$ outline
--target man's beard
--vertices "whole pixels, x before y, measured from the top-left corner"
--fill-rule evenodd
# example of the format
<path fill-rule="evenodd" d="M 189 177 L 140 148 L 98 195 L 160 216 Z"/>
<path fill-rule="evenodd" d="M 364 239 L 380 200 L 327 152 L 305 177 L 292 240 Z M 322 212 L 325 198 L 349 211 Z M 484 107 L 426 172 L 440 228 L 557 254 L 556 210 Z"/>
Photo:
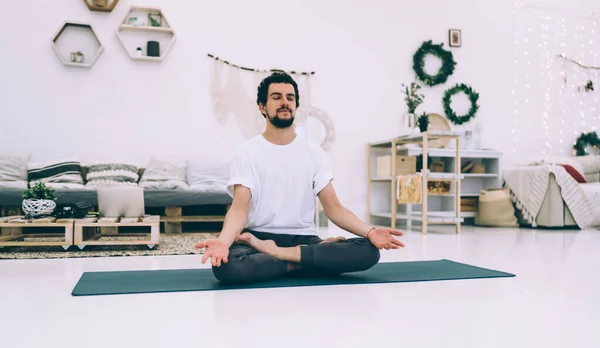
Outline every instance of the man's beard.
<path fill-rule="evenodd" d="M 272 117 L 267 113 L 267 118 L 271 124 L 277 128 L 283 129 L 288 128 L 293 124 L 295 117 L 291 112 L 292 111 L 288 110 L 291 116 L 289 119 L 283 119 L 278 116 L 277 113 Z"/>

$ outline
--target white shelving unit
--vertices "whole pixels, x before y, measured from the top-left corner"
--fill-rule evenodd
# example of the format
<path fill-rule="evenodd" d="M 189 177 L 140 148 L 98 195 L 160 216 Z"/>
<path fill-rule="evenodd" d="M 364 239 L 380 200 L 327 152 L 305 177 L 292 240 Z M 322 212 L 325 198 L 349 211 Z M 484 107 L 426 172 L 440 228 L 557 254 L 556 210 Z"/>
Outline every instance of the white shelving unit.
<path fill-rule="evenodd" d="M 424 234 L 428 223 L 433 224 L 452 224 L 457 223 L 457 234 L 459 230 L 459 224 L 475 217 L 476 211 L 460 211 L 461 198 L 478 198 L 480 190 L 493 187 L 501 187 L 502 153 L 491 150 L 468 150 L 460 149 L 460 142 L 456 141 L 459 151 L 455 148 L 449 149 L 430 148 L 419 146 L 407 147 L 408 143 L 423 143 L 423 135 L 409 136 L 401 137 L 385 141 L 368 144 L 368 153 L 367 208 L 368 220 L 382 224 L 388 224 L 393 228 L 398 227 L 398 222 L 405 222 L 407 228 L 411 228 L 414 223 L 421 223 Z M 396 200 L 396 174 L 391 172 L 389 176 L 377 176 L 377 157 L 384 156 L 390 156 L 389 168 L 396 168 L 394 156 L 422 156 L 425 149 L 427 155 L 423 157 L 423 162 L 427 164 L 425 157 L 431 161 L 440 161 L 444 163 L 444 173 L 434 173 L 427 171 L 422 184 L 423 192 L 423 204 L 398 204 Z M 436 180 L 450 181 L 451 192 L 447 194 L 436 194 L 432 193 L 424 194 L 427 190 L 427 182 Z M 485 165 L 485 173 L 463 173 L 459 170 L 469 161 L 474 164 Z M 426 205 L 426 222 L 423 218 L 423 205 Z M 436 133 L 428 134 L 428 140 L 432 140 Z M 417 167 L 417 172 L 422 172 L 422 168 Z M 391 151 L 394 146 L 396 151 Z"/>
<path fill-rule="evenodd" d="M 121 44 L 128 54 L 131 59 L 135 61 L 142 61 L 159 62 L 163 60 L 169 52 L 176 38 L 175 32 L 166 19 L 163 12 L 160 8 L 132 6 L 117 30 L 116 34 Z M 136 53 L 136 47 L 146 48 L 145 44 L 150 40 L 160 42 L 160 53 L 158 57 L 152 56 L 148 56 L 147 52 L 143 53 L 139 57 Z M 161 22 L 159 26 L 151 26 L 149 18 L 149 14 L 159 16 Z M 133 22 L 136 24 L 130 24 L 130 18 L 137 18 L 138 20 Z M 136 38 L 132 39 L 127 35 L 135 33 Z"/>

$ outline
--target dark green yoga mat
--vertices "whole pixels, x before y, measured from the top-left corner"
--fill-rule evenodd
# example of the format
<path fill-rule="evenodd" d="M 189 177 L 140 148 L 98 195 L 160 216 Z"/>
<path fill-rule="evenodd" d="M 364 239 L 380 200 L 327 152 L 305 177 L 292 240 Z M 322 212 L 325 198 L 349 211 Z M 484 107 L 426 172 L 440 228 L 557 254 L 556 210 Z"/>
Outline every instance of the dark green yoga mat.
<path fill-rule="evenodd" d="M 434 261 L 424 261 L 380 263 L 368 270 L 336 276 L 321 277 L 317 276 L 310 277 L 290 276 L 270 281 L 257 283 L 236 285 L 225 285 L 216 280 L 211 269 L 148 270 L 136 271 L 85 272 L 73 290 L 71 295 L 78 296 L 167 292 L 243 289 L 310 286 L 407 282 L 485 278 L 514 277 L 515 275 L 446 260 L 436 260 Z"/>

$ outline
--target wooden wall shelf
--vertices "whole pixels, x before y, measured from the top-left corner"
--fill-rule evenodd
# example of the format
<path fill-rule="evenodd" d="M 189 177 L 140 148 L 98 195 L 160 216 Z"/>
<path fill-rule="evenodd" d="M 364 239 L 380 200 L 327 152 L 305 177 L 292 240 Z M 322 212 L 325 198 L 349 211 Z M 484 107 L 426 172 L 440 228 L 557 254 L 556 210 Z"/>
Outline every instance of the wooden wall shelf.
<path fill-rule="evenodd" d="M 131 59 L 135 61 L 162 61 L 169 52 L 176 38 L 175 32 L 166 19 L 163 12 L 160 8 L 142 7 L 132 6 L 125 17 L 117 30 L 116 34 L 121 44 Z M 148 56 L 147 47 L 147 42 L 150 40 L 159 42 L 159 56 Z M 130 47 L 131 41 L 125 37 L 125 33 L 139 36 L 139 43 Z M 160 25 L 152 25 L 151 15 L 155 18 L 160 21 Z M 138 46 L 142 48 L 141 55 L 137 51 Z M 159 37 L 166 38 L 166 40 L 160 40 Z"/>
<path fill-rule="evenodd" d="M 94 0 L 83 0 L 84 2 L 91 11 L 108 12 L 112 12 L 116 5 L 118 4 L 119 0 L 107 0 L 105 6 L 100 6 L 96 5 Z"/>
<path fill-rule="evenodd" d="M 74 22 L 65 22 L 54 36 L 52 40 L 52 46 L 60 60 L 65 66 L 78 67 L 91 68 L 103 51 L 104 47 L 90 24 Z M 82 51 L 83 55 L 83 60 L 72 61 L 73 52 L 70 53 L 61 51 L 60 45 L 60 41 L 64 40 L 63 35 L 70 29 L 83 30 L 97 43 L 97 47 L 88 47 Z M 83 43 L 79 46 L 84 47 L 87 45 Z M 80 48 L 77 52 L 81 51 Z"/>

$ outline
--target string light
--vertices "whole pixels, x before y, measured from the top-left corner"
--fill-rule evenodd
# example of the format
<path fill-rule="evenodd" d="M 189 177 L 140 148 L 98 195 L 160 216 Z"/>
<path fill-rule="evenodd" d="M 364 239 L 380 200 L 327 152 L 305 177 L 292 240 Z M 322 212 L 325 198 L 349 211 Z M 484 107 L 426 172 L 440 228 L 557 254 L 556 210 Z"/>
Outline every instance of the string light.
<path fill-rule="evenodd" d="M 581 69 L 577 69 L 579 77 L 578 82 L 577 89 L 580 93 L 578 94 L 581 119 L 580 120 L 582 130 L 586 128 L 584 105 L 584 101 L 585 93 L 582 91 L 580 89 L 583 79 L 581 78 L 584 73 Z M 584 27 L 583 25 L 577 25 L 581 35 L 578 35 L 578 41 L 581 41 L 581 56 L 577 59 L 583 62 L 585 57 L 583 53 L 585 50 Z"/>
<path fill-rule="evenodd" d="M 565 105 L 564 94 L 564 90 L 566 86 L 566 62 L 563 60 L 561 60 L 561 86 L 558 90 L 559 97 L 558 98 L 562 114 L 560 118 L 559 137 L 558 137 L 560 146 L 559 147 L 559 151 L 562 156 L 565 150 L 563 144 L 565 121 L 567 114 Z M 565 52 L 567 48 L 566 40 L 566 28 L 565 21 L 564 17 L 560 17 L 560 24 L 561 29 L 560 38 L 561 36 L 560 52 Z"/>
<path fill-rule="evenodd" d="M 519 129 L 518 125 L 519 115 L 519 105 L 518 101 L 520 93 L 516 93 L 519 87 L 519 74 L 518 70 L 519 64 L 519 47 L 520 42 L 519 40 L 521 32 L 520 31 L 519 24 L 518 9 L 523 6 L 523 0 L 515 0 L 513 7 L 513 12 L 515 28 L 515 34 L 514 65 L 513 72 L 514 74 L 513 79 L 514 83 L 513 84 L 512 95 L 513 101 L 514 115 L 511 129 L 512 139 L 513 137 L 512 146 L 512 152 L 516 154 L 517 142 L 518 137 L 517 133 Z M 525 38 L 524 42 L 527 42 Z"/>
<path fill-rule="evenodd" d="M 598 28 L 598 20 L 594 13 L 593 18 L 591 32 L 590 48 L 590 52 L 593 56 L 592 61 L 592 66 L 598 66 L 598 51 L 600 48 L 596 46 L 598 45 L 596 33 Z M 598 125 L 600 122 L 600 118 L 597 112 L 598 99 L 597 95 L 598 93 L 594 90 L 592 103 L 591 107 L 590 112 L 593 116 L 593 120 L 592 131 L 597 131 Z M 596 83 L 596 88 L 600 87 L 598 82 L 597 75 L 597 70 L 593 70 L 592 76 L 593 76 L 592 80 Z"/>
<path fill-rule="evenodd" d="M 559 54 L 592 66 L 598 66 L 600 50 L 599 19 L 594 15 L 592 19 L 587 15 L 564 9 L 525 5 L 523 0 L 514 0 L 513 12 L 514 20 L 513 86 L 512 92 L 514 115 L 511 126 L 512 152 L 516 153 L 525 140 L 529 144 L 534 140 L 539 144 L 538 151 L 545 155 L 572 153 L 572 143 L 582 132 L 597 131 L 600 126 L 599 100 L 600 82 L 598 78 L 600 70 L 586 69 L 559 58 L 560 64 L 556 61 Z M 595 91 L 588 91 L 583 87 L 591 80 L 595 87 Z M 525 7 L 533 9 L 534 15 L 524 10 Z"/>
<path fill-rule="evenodd" d="M 548 42 L 549 38 L 548 31 L 549 30 L 548 21 L 552 18 L 546 15 L 542 15 L 540 18 L 540 25 L 541 45 L 544 50 L 542 56 L 545 69 L 542 69 L 541 76 L 541 80 L 543 83 L 547 75 L 548 81 L 545 82 L 546 87 L 545 89 L 543 102 L 544 106 L 544 110 L 542 111 L 545 143 L 545 149 L 541 151 L 545 155 L 551 155 L 550 134 L 550 115 L 552 106 L 550 98 L 551 84 L 552 79 L 550 61 L 551 61 Z"/>

